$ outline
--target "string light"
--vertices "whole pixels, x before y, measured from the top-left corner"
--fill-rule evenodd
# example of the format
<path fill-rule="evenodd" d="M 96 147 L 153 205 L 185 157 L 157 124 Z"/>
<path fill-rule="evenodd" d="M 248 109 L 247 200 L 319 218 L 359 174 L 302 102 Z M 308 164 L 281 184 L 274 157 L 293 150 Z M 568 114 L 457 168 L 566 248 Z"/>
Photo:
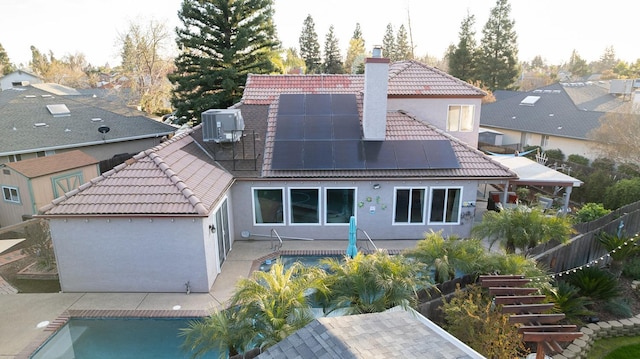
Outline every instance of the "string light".
<path fill-rule="evenodd" d="M 567 275 L 571 273 L 575 273 L 579 270 L 583 270 L 585 268 L 589 268 L 593 265 L 597 265 L 599 262 L 603 262 L 607 258 L 611 257 L 611 254 L 616 253 L 616 248 L 610 252 L 602 256 L 583 265 L 560 272 L 549 275 L 539 277 L 531 278 L 532 279 L 538 281 L 546 280 L 550 279 L 554 279 L 557 277 L 562 277 L 563 275 Z M 622 248 L 623 245 L 626 246 L 638 239 L 639 233 L 634 236 L 626 241 L 621 245 L 617 247 L 618 250 Z"/>

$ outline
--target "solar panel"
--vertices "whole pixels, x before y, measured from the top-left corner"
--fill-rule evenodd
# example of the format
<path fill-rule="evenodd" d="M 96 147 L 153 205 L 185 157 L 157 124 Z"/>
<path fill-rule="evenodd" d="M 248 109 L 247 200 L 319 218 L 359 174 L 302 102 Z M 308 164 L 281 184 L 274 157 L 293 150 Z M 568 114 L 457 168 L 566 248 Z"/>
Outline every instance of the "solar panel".
<path fill-rule="evenodd" d="M 333 157 L 334 158 L 331 141 L 304 141 L 303 156 L 303 166 L 305 170 L 314 169 L 334 169 Z"/>
<path fill-rule="evenodd" d="M 333 94 L 331 99 L 331 103 L 332 113 L 335 115 L 340 115 L 344 114 L 353 115 L 358 115 L 358 110 L 357 106 L 356 97 L 354 94 Z"/>
<path fill-rule="evenodd" d="M 281 94 L 279 100 L 278 115 L 303 115 L 305 112 L 305 101 L 304 103 L 305 95 L 303 94 Z"/>
<path fill-rule="evenodd" d="M 332 110 L 331 107 L 331 94 L 310 94 L 305 96 L 305 113 L 308 115 L 330 115 Z"/>
<path fill-rule="evenodd" d="M 367 169 L 397 169 L 397 163 L 394 148 L 393 141 L 363 141 L 365 158 L 365 165 Z"/>
<path fill-rule="evenodd" d="M 449 140 L 431 140 L 429 141 L 423 141 L 423 147 L 429 163 L 429 168 L 434 169 L 453 169 L 460 168 L 457 158 Z"/>
<path fill-rule="evenodd" d="M 303 168 L 303 141 L 275 141 L 272 156 L 272 169 L 279 170 L 295 170 Z"/>
<path fill-rule="evenodd" d="M 306 116 L 304 120 L 304 140 L 314 139 L 331 140 L 333 136 L 332 135 L 333 130 L 332 127 L 332 119 L 330 115 L 322 116 Z"/>
<path fill-rule="evenodd" d="M 355 169 L 365 169 L 365 161 L 363 145 L 361 140 L 343 140 L 338 141 L 333 141 L 333 151 L 335 167 L 336 170 Z"/>
<path fill-rule="evenodd" d="M 360 123 L 358 115 L 340 115 L 336 116 L 333 116 L 333 135 L 335 139 L 361 139 L 361 134 Z"/>
<path fill-rule="evenodd" d="M 394 141 L 395 153 L 396 153 L 397 165 L 399 169 L 429 169 L 429 164 L 423 146 L 423 141 L 411 140 L 413 141 Z"/>
<path fill-rule="evenodd" d="M 276 132 L 275 136 L 276 140 L 298 140 L 303 138 L 304 134 L 304 116 L 300 115 L 294 116 L 284 116 L 280 115 L 278 119 L 276 127 Z"/>

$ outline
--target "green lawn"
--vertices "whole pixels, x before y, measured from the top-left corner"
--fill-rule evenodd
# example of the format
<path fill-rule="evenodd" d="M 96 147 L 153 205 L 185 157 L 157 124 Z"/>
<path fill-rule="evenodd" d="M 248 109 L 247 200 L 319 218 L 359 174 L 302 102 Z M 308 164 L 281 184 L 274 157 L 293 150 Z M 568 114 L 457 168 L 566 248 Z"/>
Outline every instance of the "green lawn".
<path fill-rule="evenodd" d="M 633 337 L 621 337 L 601 339 L 595 341 L 587 356 L 587 359 L 599 359 L 603 358 L 608 359 L 631 359 L 640 358 L 640 336 Z"/>

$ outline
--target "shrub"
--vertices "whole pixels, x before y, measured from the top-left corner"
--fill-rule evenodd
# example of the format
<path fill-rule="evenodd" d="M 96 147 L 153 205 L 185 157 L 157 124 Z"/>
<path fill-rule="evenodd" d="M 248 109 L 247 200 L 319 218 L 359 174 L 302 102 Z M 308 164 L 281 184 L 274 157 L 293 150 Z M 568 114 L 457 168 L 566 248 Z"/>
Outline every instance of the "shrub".
<path fill-rule="evenodd" d="M 603 308 L 606 311 L 619 317 L 629 318 L 629 317 L 633 316 L 633 312 L 630 306 L 629 301 L 625 298 L 614 298 L 604 303 Z"/>
<path fill-rule="evenodd" d="M 572 154 L 568 156 L 568 161 L 574 163 L 579 164 L 584 166 L 588 166 L 590 161 L 589 160 L 589 159 L 583 156 L 576 154 Z"/>
<path fill-rule="evenodd" d="M 544 151 L 544 152 L 549 160 L 557 160 L 564 161 L 565 157 L 564 153 L 559 149 L 551 149 Z"/>
<path fill-rule="evenodd" d="M 606 301 L 614 298 L 620 296 L 620 291 L 617 280 L 613 274 L 596 267 L 588 267 L 569 275 L 567 279 L 568 283 L 578 288 L 580 295 L 596 300 L 601 300 Z"/>
<path fill-rule="evenodd" d="M 640 200 L 640 178 L 634 178 L 632 179 L 624 179 L 619 181 L 612 186 L 606 189 L 603 204 L 605 208 L 612 209 L 616 209 L 628 204 L 635 202 Z"/>
<path fill-rule="evenodd" d="M 592 162 L 591 166 L 596 169 L 599 169 L 610 172 L 613 172 L 615 167 L 615 163 L 613 160 L 606 158 L 597 158 Z"/>
<path fill-rule="evenodd" d="M 618 171 L 619 172 L 629 177 L 640 177 L 640 168 L 638 165 L 631 163 L 623 163 L 625 164 L 620 164 L 617 169 Z"/>
<path fill-rule="evenodd" d="M 584 205 L 575 213 L 574 218 L 577 223 L 583 223 L 592 221 L 602 217 L 610 213 L 612 211 L 606 208 L 600 203 L 593 203 L 591 202 Z"/>
<path fill-rule="evenodd" d="M 622 275 L 628 278 L 630 278 L 634 280 L 640 280 L 640 257 L 633 257 L 626 261 L 623 267 L 622 271 Z"/>
<path fill-rule="evenodd" d="M 582 318 L 595 314 L 586 307 L 594 303 L 586 297 L 579 294 L 579 289 L 572 285 L 564 281 L 558 281 L 557 286 L 544 291 L 545 294 L 549 302 L 553 302 L 555 305 L 553 311 L 557 313 L 564 313 L 566 322 L 577 324 L 582 324 L 583 322 Z"/>

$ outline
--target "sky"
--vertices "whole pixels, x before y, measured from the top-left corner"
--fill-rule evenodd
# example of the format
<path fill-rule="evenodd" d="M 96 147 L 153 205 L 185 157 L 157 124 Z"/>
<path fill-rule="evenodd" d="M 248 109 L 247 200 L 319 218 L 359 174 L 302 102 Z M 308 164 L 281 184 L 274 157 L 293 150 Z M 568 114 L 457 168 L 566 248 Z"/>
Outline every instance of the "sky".
<path fill-rule="evenodd" d="M 31 58 L 30 45 L 45 53 L 52 51 L 57 59 L 70 54 L 82 53 L 93 66 L 109 64 L 114 67 L 120 63 L 117 45 L 118 34 L 126 32 L 129 23 L 147 24 L 152 20 L 164 22 L 173 37 L 175 27 L 180 25 L 177 14 L 183 0 L 0 0 L 0 12 L 3 16 L 0 34 L 0 42 L 13 63 L 27 65 Z M 457 44 L 461 23 L 468 13 L 475 16 L 476 40 L 480 42 L 483 28 L 497 0 L 274 0 L 276 28 L 283 47 L 297 47 L 304 20 L 309 14 L 313 17 L 321 48 L 330 25 L 334 25 L 336 35 L 340 42 L 341 53 L 344 57 L 356 24 L 360 24 L 367 49 L 381 44 L 387 24 L 391 24 L 396 31 L 403 23 L 408 30 L 409 19 L 415 55 L 442 58 L 449 44 Z M 515 20 L 515 31 L 518 37 L 519 61 L 530 61 L 538 54 L 550 64 L 560 64 L 568 61 L 573 50 L 589 62 L 598 60 L 608 47 L 613 47 L 617 57 L 628 62 L 635 62 L 640 56 L 631 3 L 626 0 L 609 0 L 592 7 L 581 0 L 511 0 L 511 19 Z"/>

